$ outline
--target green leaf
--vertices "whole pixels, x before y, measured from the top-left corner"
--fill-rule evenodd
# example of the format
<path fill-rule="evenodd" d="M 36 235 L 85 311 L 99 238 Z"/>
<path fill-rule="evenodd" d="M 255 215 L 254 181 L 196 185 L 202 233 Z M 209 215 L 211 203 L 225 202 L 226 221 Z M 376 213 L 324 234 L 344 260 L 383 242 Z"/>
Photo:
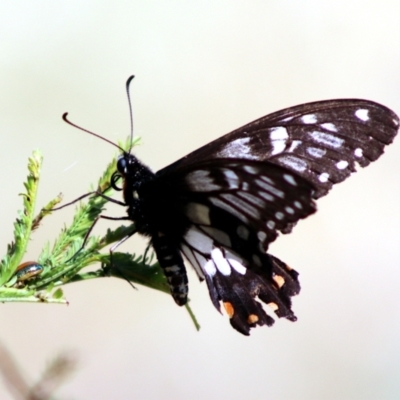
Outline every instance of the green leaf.
<path fill-rule="evenodd" d="M 28 167 L 29 173 L 24 186 L 27 191 L 21 194 L 23 201 L 23 211 L 18 213 L 18 216 L 14 224 L 14 242 L 8 245 L 6 256 L 4 256 L 0 264 L 0 288 L 12 277 L 21 261 L 26 251 L 33 225 L 34 208 L 36 199 L 39 180 L 40 170 L 43 158 L 39 152 L 35 151 L 28 161 Z"/>

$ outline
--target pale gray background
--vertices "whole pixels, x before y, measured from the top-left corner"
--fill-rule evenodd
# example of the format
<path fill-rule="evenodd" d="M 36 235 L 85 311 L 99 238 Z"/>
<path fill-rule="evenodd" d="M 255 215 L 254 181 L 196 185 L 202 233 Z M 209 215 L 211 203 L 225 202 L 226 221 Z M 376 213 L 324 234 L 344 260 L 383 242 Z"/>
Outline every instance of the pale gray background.
<path fill-rule="evenodd" d="M 132 89 L 136 133 L 143 138 L 143 145 L 136 153 L 153 169 L 161 168 L 201 145 L 252 120 L 278 109 L 310 101 L 343 97 L 356 97 L 376 100 L 400 113 L 400 3 L 396 0 L 276 1 L 101 1 L 71 2 L 3 0 L 0 4 L 0 46 L 1 238 L 3 252 L 11 238 L 16 211 L 21 208 L 21 183 L 26 175 L 26 162 L 33 149 L 40 148 L 45 158 L 37 208 L 62 191 L 68 201 L 85 192 L 115 153 L 114 148 L 62 123 L 61 114 L 68 110 L 72 120 L 115 141 L 127 137 L 129 127 L 124 85 L 129 74 L 137 74 Z M 273 243 L 271 251 L 301 272 L 302 294 L 293 300 L 299 322 L 278 321 L 274 328 L 257 328 L 250 337 L 242 337 L 216 312 L 208 298 L 207 287 L 190 274 L 192 306 L 203 327 L 197 334 L 184 309 L 178 308 L 168 296 L 143 288 L 134 292 L 126 282 L 110 279 L 70 285 L 65 290 L 70 306 L 9 304 L 0 305 L 0 340 L 13 354 L 28 377 L 34 381 L 54 355 L 69 349 L 80 358 L 80 367 L 60 392 L 61 398 L 86 399 L 296 399 L 398 399 L 400 395 L 400 236 L 398 232 L 400 225 L 400 144 L 398 139 L 378 162 L 334 189 L 328 197 L 318 201 L 319 213 L 300 223 L 292 234 Z M 71 208 L 48 218 L 31 243 L 25 260 L 35 259 L 46 240 L 52 240 L 74 212 Z M 9 395 L 0 379 L 0 398 L 7 399 Z M 137 249 L 138 238 L 133 238 L 125 248 Z M 125 211 L 115 207 L 108 212 L 119 217 Z M 98 232 L 104 232 L 109 223 L 103 222 Z"/>

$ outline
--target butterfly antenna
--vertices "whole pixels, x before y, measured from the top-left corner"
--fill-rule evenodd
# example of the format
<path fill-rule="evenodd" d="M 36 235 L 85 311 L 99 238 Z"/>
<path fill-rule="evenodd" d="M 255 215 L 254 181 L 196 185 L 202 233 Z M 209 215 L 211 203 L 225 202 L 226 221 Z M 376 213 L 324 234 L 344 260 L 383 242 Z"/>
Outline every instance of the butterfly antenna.
<path fill-rule="evenodd" d="M 128 152 L 130 155 L 131 150 L 133 146 L 133 116 L 131 99 L 130 94 L 130 84 L 133 79 L 135 76 L 133 75 L 129 77 L 126 83 L 126 89 L 128 101 L 129 108 L 130 122 L 130 147 Z"/>
<path fill-rule="evenodd" d="M 64 113 L 62 117 L 63 120 L 68 124 L 80 130 L 90 134 L 112 145 L 116 147 L 123 153 L 125 152 L 124 149 L 119 146 L 111 141 L 105 138 L 100 135 L 90 131 L 71 122 L 67 117 L 68 113 Z"/>

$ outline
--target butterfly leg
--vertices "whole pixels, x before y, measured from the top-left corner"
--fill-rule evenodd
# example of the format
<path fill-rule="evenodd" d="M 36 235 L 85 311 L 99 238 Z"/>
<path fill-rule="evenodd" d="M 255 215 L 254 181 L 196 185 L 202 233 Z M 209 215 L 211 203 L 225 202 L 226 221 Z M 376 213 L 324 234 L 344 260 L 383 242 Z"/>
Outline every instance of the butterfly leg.
<path fill-rule="evenodd" d="M 92 195 L 99 196 L 105 199 L 110 202 L 120 205 L 125 206 L 127 206 L 126 203 L 114 199 L 104 194 L 105 192 L 111 188 L 112 187 L 108 187 L 102 192 L 98 191 L 98 190 L 86 193 L 87 194 L 82 195 L 70 202 L 62 205 L 62 206 L 57 207 L 50 210 L 48 211 L 57 211 L 74 204 L 83 199 L 87 197 Z"/>
<path fill-rule="evenodd" d="M 89 229 L 88 230 L 85 235 L 81 246 L 71 258 L 66 261 L 67 263 L 75 257 L 83 250 L 92 231 L 94 227 L 100 219 L 115 220 L 131 220 L 127 217 L 110 217 L 102 215 L 99 215 L 93 222 Z"/>
<path fill-rule="evenodd" d="M 110 255 L 110 267 L 108 268 L 114 268 L 120 275 L 123 278 L 134 288 L 135 288 L 133 284 L 131 282 L 123 273 L 119 268 L 114 266 L 113 263 L 113 254 L 116 249 L 128 239 L 134 235 L 137 231 L 135 227 L 129 234 L 124 237 L 118 242 L 111 247 L 109 251 Z M 104 216 L 99 216 L 104 218 L 105 219 L 115 219 L 119 220 L 124 219 L 128 219 L 124 217 L 119 218 L 115 218 Z M 107 272 L 107 267 L 103 267 L 103 269 L 106 275 L 110 275 Z"/>
<path fill-rule="evenodd" d="M 77 198 L 70 202 L 62 205 L 63 206 L 56 207 L 49 210 L 47 211 L 57 211 L 74 204 L 79 201 L 89 196 L 98 193 L 95 191 L 91 192 L 90 192 L 78 197 L 79 198 Z"/>

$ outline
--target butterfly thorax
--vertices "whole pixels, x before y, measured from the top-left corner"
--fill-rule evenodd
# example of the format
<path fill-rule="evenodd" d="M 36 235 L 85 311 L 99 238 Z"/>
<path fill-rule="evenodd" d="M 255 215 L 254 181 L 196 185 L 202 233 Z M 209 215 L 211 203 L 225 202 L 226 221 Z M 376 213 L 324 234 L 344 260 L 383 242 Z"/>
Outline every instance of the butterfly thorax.
<path fill-rule="evenodd" d="M 168 235 L 178 245 L 182 236 L 186 231 L 189 225 L 188 219 L 182 217 L 182 210 L 184 206 L 181 200 L 176 196 L 176 192 L 167 181 L 160 179 L 146 166 L 139 161 L 133 154 L 124 153 L 118 160 L 117 164 L 118 172 L 123 179 L 123 196 L 128 208 L 127 212 L 130 219 L 135 222 L 137 230 L 142 234 L 149 236 L 164 234 Z"/>

